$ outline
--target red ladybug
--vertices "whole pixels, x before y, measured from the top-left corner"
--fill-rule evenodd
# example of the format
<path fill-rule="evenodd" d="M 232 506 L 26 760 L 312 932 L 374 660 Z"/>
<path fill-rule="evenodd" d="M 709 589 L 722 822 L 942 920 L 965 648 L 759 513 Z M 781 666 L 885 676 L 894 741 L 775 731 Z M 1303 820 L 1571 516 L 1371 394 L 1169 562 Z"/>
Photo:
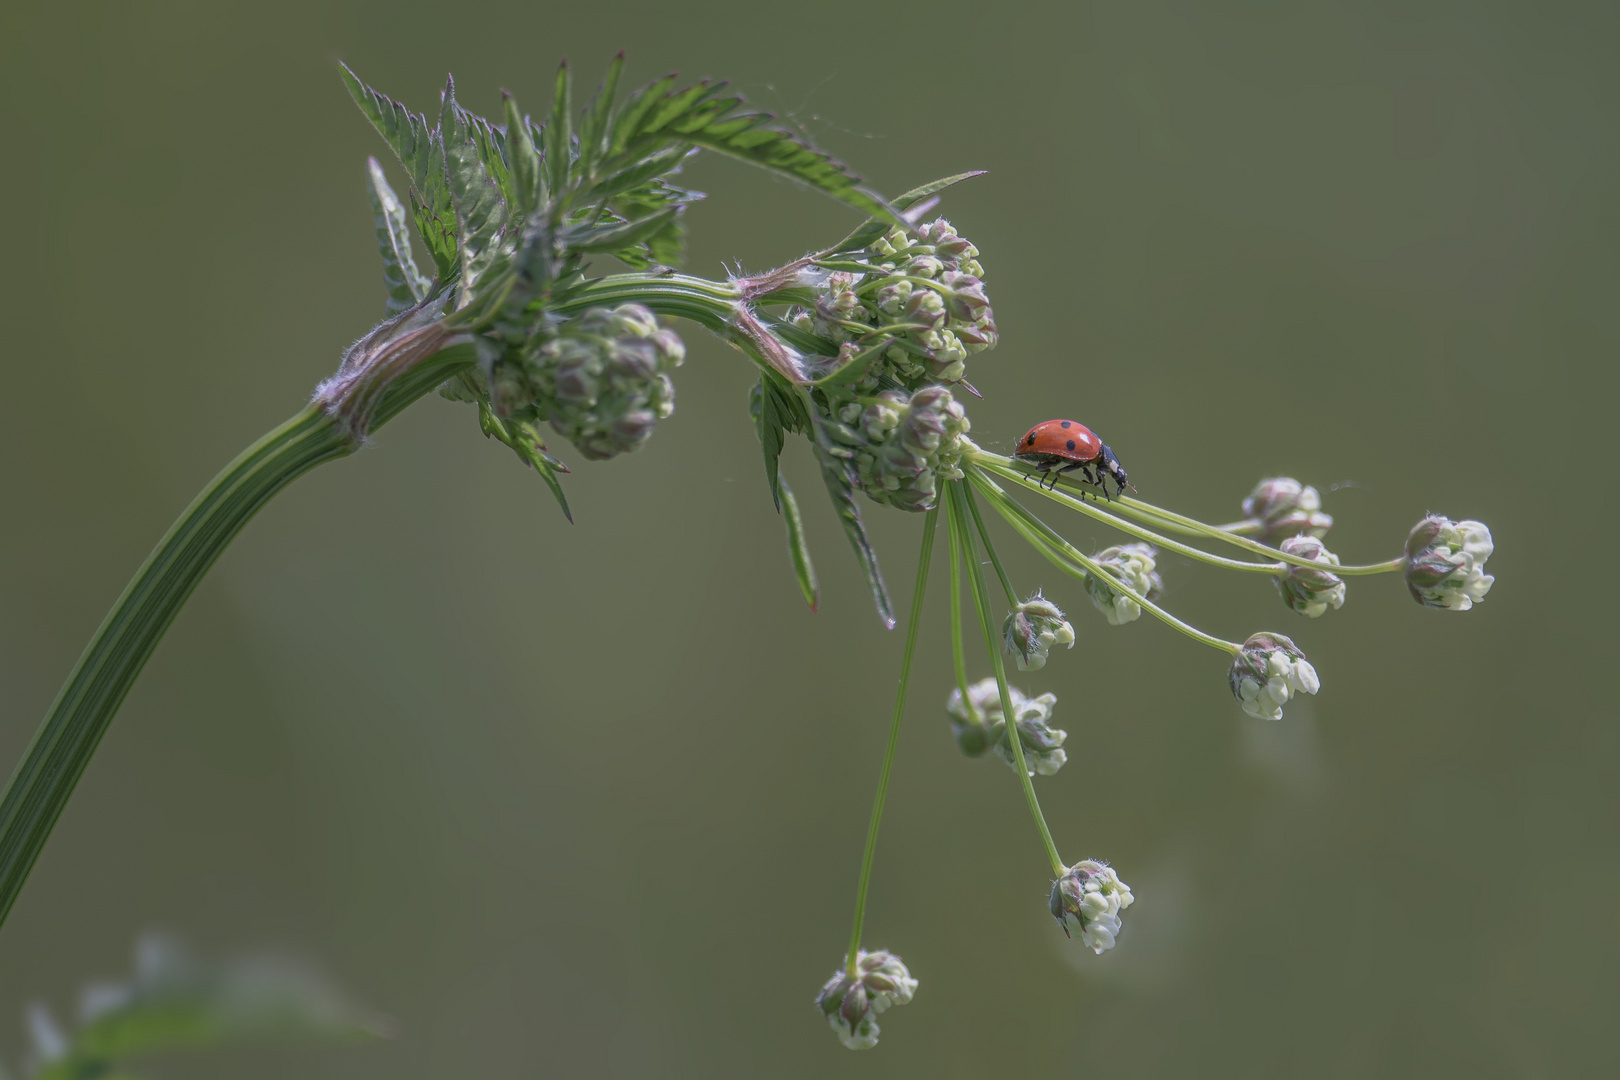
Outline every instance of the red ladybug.
<path fill-rule="evenodd" d="M 1114 453 L 1097 435 L 1084 425 L 1070 420 L 1054 419 L 1037 424 L 1021 438 L 1013 457 L 1032 466 L 1042 483 L 1050 475 L 1053 488 L 1061 474 L 1078 470 L 1085 482 L 1101 488 L 1107 498 L 1106 479 L 1112 477 L 1116 486 L 1115 496 L 1122 493 L 1128 483 L 1127 475 Z"/>

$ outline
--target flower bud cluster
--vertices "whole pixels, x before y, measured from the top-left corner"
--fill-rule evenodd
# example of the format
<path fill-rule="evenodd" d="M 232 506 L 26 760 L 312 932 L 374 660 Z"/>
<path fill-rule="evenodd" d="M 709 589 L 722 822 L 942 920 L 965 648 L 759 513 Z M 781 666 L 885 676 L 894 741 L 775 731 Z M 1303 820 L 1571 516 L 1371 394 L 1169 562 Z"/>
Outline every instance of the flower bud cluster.
<path fill-rule="evenodd" d="M 1246 713 L 1257 718 L 1276 720 L 1282 718 L 1282 708 L 1297 691 L 1315 695 L 1320 687 L 1319 677 L 1300 649 L 1285 635 L 1261 632 L 1248 638 L 1234 658 L 1229 673 L 1229 686 Z"/>
<path fill-rule="evenodd" d="M 1114 947 L 1121 928 L 1120 913 L 1134 902 L 1134 897 L 1130 889 L 1110 866 L 1094 860 L 1083 860 L 1071 866 L 1054 884 L 1049 898 L 1049 910 L 1068 936 L 1080 936 L 1082 943 L 1098 954 Z"/>
<path fill-rule="evenodd" d="M 1329 571 L 1288 564 L 1285 573 L 1273 579 L 1285 603 L 1289 608 L 1310 618 L 1320 617 L 1330 606 L 1335 610 L 1343 606 L 1347 587 L 1339 576 Z M 1324 566 L 1338 566 L 1340 560 L 1315 537 L 1302 534 L 1283 540 L 1278 548 L 1286 554 L 1312 560 Z"/>
<path fill-rule="evenodd" d="M 1144 542 L 1108 547 L 1094 557 L 1100 567 L 1116 579 L 1110 582 L 1104 574 L 1088 573 L 1085 584 L 1094 606 L 1103 613 L 1110 625 L 1120 625 L 1136 620 L 1143 612 L 1136 599 L 1116 587 L 1121 583 L 1143 598 L 1155 601 L 1162 591 L 1163 582 L 1156 570 L 1156 549 Z"/>
<path fill-rule="evenodd" d="M 1261 541 L 1274 545 L 1289 537 L 1304 534 L 1321 538 L 1333 525 L 1333 518 L 1322 510 L 1321 497 L 1315 488 L 1288 477 L 1263 479 L 1242 502 L 1242 511 L 1245 521 L 1258 523 Z"/>
<path fill-rule="evenodd" d="M 554 334 L 530 354 L 520 370 L 509 364 L 496 368 L 490 384 L 497 412 L 511 414 L 515 396 L 532 389 L 534 410 L 588 458 L 603 459 L 639 449 L 651 435 L 657 421 L 673 413 L 675 391 L 668 373 L 684 361 L 684 344 L 674 331 L 660 327 L 655 314 L 640 304 L 626 304 L 613 308 L 593 308 L 556 326 Z"/>
<path fill-rule="evenodd" d="M 1059 644 L 1073 648 L 1075 640 L 1074 630 L 1060 609 L 1038 593 L 1018 605 L 1008 615 L 1004 623 L 1003 632 L 1006 651 L 1012 654 L 1019 670 L 1037 670 L 1044 667 L 1052 646 Z"/>
<path fill-rule="evenodd" d="M 1456 522 L 1440 515 L 1430 515 L 1412 529 L 1406 545 L 1405 579 L 1412 595 L 1419 603 L 1429 607 L 1465 611 L 1484 599 L 1494 583 L 1494 576 L 1484 572 L 1484 566 L 1495 549 L 1490 531 L 1483 523 L 1472 520 Z"/>
<path fill-rule="evenodd" d="M 969 687 L 966 703 L 959 688 L 951 692 L 946 706 L 958 744 L 966 755 L 977 756 L 993 745 L 997 755 L 1016 771 L 1016 759 L 1007 734 L 997 681 L 994 677 L 988 677 Z M 1029 775 L 1054 775 L 1068 759 L 1062 746 L 1067 736 L 1065 731 L 1052 727 L 1050 721 L 1057 699 L 1051 692 L 1032 698 L 1010 685 L 1008 691 L 1015 716 L 1015 726 L 1022 745 Z"/>
<path fill-rule="evenodd" d="M 825 418 L 825 425 L 833 443 L 833 453 L 852 461 L 857 484 L 872 500 L 904 510 L 927 511 L 936 505 L 939 483 L 963 477 L 959 462 L 968 446 L 964 437 L 971 425 L 962 407 L 943 386 L 927 386 L 910 393 L 898 390 L 887 390 L 866 402 L 835 403 L 836 416 Z"/>
<path fill-rule="evenodd" d="M 871 273 L 833 272 L 821 283 L 813 310 L 799 310 L 790 317 L 797 326 L 837 343 L 852 343 L 844 351 L 853 355 L 855 342 L 887 336 L 889 343 L 861 389 L 875 389 L 883 375 L 911 390 L 930 382 L 954 382 L 964 377 L 967 356 L 994 347 L 998 334 L 974 246 L 958 235 L 944 218 L 919 226 L 914 236 L 897 227 L 863 251 L 849 253 L 849 258 L 872 266 Z"/>
<path fill-rule="evenodd" d="M 912 1000 L 918 984 L 899 957 L 884 950 L 871 951 L 862 950 L 857 953 L 856 973 L 853 977 L 843 968 L 829 980 L 815 1001 L 843 1045 L 851 1049 L 868 1049 L 877 1045 L 880 1029 L 874 1018 L 893 1005 L 904 1005 Z"/>

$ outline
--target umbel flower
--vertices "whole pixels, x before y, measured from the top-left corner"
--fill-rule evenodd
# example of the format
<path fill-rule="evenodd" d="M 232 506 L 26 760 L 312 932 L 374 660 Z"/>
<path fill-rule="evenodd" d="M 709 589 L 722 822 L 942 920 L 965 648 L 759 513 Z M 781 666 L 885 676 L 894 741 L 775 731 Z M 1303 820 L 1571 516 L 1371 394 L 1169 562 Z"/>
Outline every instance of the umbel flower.
<path fill-rule="evenodd" d="M 525 115 L 508 95 L 495 122 L 463 109 L 450 82 L 434 118 L 415 113 L 344 72 L 352 97 L 392 150 L 409 183 L 402 201 L 374 160 L 367 171 L 385 291 L 384 319 L 350 348 L 308 406 L 230 463 L 183 515 L 115 606 L 51 710 L 0 803 L 0 918 L 7 912 L 114 712 L 184 599 L 257 508 L 310 467 L 354 453 L 389 419 L 435 388 L 476 408 L 479 428 L 537 471 L 566 513 L 562 464 L 539 432 L 545 422 L 590 460 L 639 450 L 675 405 L 672 378 L 686 351 L 668 320 L 685 320 L 718 336 L 751 364 L 750 410 L 762 448 L 767 494 L 782 518 L 797 582 L 812 610 L 820 598 L 798 501 L 778 468 L 790 436 L 803 436 L 885 626 L 898 622 L 862 514 L 863 501 L 923 515 L 921 546 L 893 712 L 864 850 L 844 967 L 816 1000 L 846 1046 L 873 1046 L 878 1012 L 911 999 L 917 983 L 894 955 L 862 949 L 866 905 L 939 522 L 946 520 L 951 651 L 956 689 L 948 706 L 960 745 L 972 755 L 992 748 L 1012 766 L 1056 884 L 1049 904 L 1064 930 L 1098 953 L 1114 945 L 1132 893 L 1104 863 L 1063 861 L 1031 779 L 1064 764 L 1066 733 L 1051 726 L 1055 696 L 1008 686 L 1006 653 L 1024 670 L 1043 669 L 1055 644 L 1073 644 L 1072 599 L 1018 590 L 994 543 L 990 523 L 999 522 L 1089 596 L 1110 624 L 1148 616 L 1222 658 L 1234 698 L 1251 715 L 1276 719 L 1295 694 L 1318 692 L 1317 671 L 1289 638 L 1262 632 L 1237 642 L 1193 626 L 1163 606 L 1160 570 L 1170 556 L 1276 581 L 1289 605 L 1311 616 L 1341 603 L 1346 578 L 1400 572 L 1421 604 L 1467 611 L 1489 591 L 1490 533 L 1481 523 L 1429 516 L 1396 559 L 1343 565 L 1317 543 L 1331 525 L 1316 489 L 1291 478 L 1264 479 L 1243 502 L 1244 520 L 1219 527 L 1127 494 L 1124 467 L 1106 448 L 1110 493 L 1084 460 L 1079 439 L 1005 457 L 970 439 L 968 364 L 999 341 L 978 249 L 945 220 L 927 216 L 962 173 L 885 200 L 842 165 L 713 84 L 677 88 L 673 76 L 621 98 L 617 59 L 588 107 L 576 110 L 566 65 L 543 123 Z M 677 185 L 683 161 L 706 148 L 818 189 L 867 217 L 846 239 L 761 274 L 717 281 L 683 273 L 685 208 L 700 196 Z M 1088 556 L 1030 505 L 1068 511 L 1121 535 L 1121 544 Z M 965 640 L 975 628 L 992 676 L 969 685 Z M 1087 811 L 1086 828 L 1106 833 L 1112 807 Z M 1109 402 L 1088 392 L 1098 422 Z"/>
<path fill-rule="evenodd" d="M 1413 528 L 1406 545 L 1405 578 L 1411 595 L 1424 606 L 1465 612 L 1484 599 L 1494 583 L 1494 577 L 1484 572 L 1484 566 L 1495 548 L 1490 532 L 1484 524 L 1471 520 L 1456 522 L 1440 515 L 1430 515 Z"/>
<path fill-rule="evenodd" d="M 1005 719 L 997 679 L 992 676 L 969 686 L 965 698 L 960 687 L 950 692 L 946 707 L 958 745 L 968 756 L 979 756 L 989 746 L 1015 771 L 1019 765 L 1007 735 Z M 1008 688 L 1026 769 L 1030 774 L 1054 775 L 1068 759 L 1062 747 L 1068 734 L 1050 724 L 1057 697 L 1050 691 L 1032 699 L 1017 687 Z"/>
<path fill-rule="evenodd" d="M 894 1005 L 904 1005 L 912 1000 L 918 984 L 899 957 L 884 950 L 868 952 L 860 949 L 853 964 L 835 974 L 826 984 L 815 1001 L 840 1041 L 850 1049 L 870 1049 L 877 1045 L 880 1029 L 875 1017 Z"/>
<path fill-rule="evenodd" d="M 1083 860 L 1070 867 L 1054 882 L 1049 899 L 1050 912 L 1068 936 L 1079 938 L 1082 944 L 1099 954 L 1114 947 L 1121 928 L 1121 912 L 1133 903 L 1134 897 L 1130 889 L 1107 864 L 1092 860 Z"/>

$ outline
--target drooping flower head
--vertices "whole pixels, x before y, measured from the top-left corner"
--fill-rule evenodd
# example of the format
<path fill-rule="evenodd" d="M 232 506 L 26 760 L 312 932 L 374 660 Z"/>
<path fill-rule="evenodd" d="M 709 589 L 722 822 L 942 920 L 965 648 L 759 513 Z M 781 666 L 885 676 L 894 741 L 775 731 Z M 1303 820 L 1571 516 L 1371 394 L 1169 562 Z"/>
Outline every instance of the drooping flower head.
<path fill-rule="evenodd" d="M 1263 632 L 1249 637 L 1234 658 L 1229 673 L 1229 685 L 1234 696 L 1249 715 L 1264 719 L 1281 719 L 1283 707 L 1297 691 L 1315 695 L 1320 687 L 1319 677 L 1300 649 L 1285 635 Z"/>
<path fill-rule="evenodd" d="M 1290 564 L 1284 574 L 1273 579 L 1286 605 L 1291 609 L 1312 618 L 1320 617 L 1329 607 L 1339 609 L 1345 601 L 1346 589 L 1343 579 L 1329 570 L 1310 568 Z M 1315 561 L 1325 567 L 1339 565 L 1340 560 L 1315 537 L 1301 534 L 1284 540 L 1279 547 L 1284 553 Z"/>
<path fill-rule="evenodd" d="M 1156 570 L 1156 549 L 1145 542 L 1108 547 L 1094 557 L 1102 569 L 1113 575 L 1113 582 L 1096 573 L 1087 575 L 1086 587 L 1093 603 L 1111 625 L 1123 625 L 1140 617 L 1142 609 L 1137 600 L 1116 586 L 1122 584 L 1144 599 L 1156 600 L 1162 590 L 1163 582 Z"/>
<path fill-rule="evenodd" d="M 880 1032 L 875 1017 L 894 1005 L 903 1005 L 911 1001 L 919 984 L 898 956 L 883 950 L 870 951 L 862 950 L 857 954 L 856 975 L 851 976 L 846 969 L 840 969 L 826 984 L 815 1001 L 843 1045 L 851 1049 L 868 1049 L 876 1046 Z"/>
<path fill-rule="evenodd" d="M 1130 889 L 1107 864 L 1093 860 L 1083 860 L 1070 867 L 1053 885 L 1049 901 L 1050 911 L 1068 936 L 1078 936 L 1083 944 L 1099 954 L 1114 947 L 1121 928 L 1121 912 L 1132 904 L 1134 897 Z"/>
<path fill-rule="evenodd" d="M 1073 648 L 1075 637 L 1073 628 L 1059 608 L 1038 593 L 1013 608 L 1004 621 L 1003 634 L 1006 651 L 1011 654 L 1020 670 L 1037 670 L 1044 667 L 1052 646 L 1060 644 Z"/>
<path fill-rule="evenodd" d="M 1288 476 L 1263 479 L 1241 503 L 1244 520 L 1258 523 L 1260 539 L 1274 545 L 1287 538 L 1302 534 L 1318 537 L 1324 536 L 1333 524 L 1333 517 L 1323 512 L 1320 495 L 1316 489 Z"/>
<path fill-rule="evenodd" d="M 1016 759 L 1006 733 L 1006 726 L 996 678 L 988 677 L 968 687 L 968 700 L 964 703 L 960 689 L 953 690 L 946 702 L 956 740 L 965 754 L 976 756 L 993 746 L 997 755 L 1011 767 L 1017 769 Z M 1016 718 L 1015 726 L 1021 742 L 1029 775 L 1054 775 L 1068 759 L 1062 747 L 1068 733 L 1051 726 L 1050 722 L 1056 702 L 1055 694 L 1046 693 L 1032 699 L 1017 688 L 1009 686 L 1008 691 Z"/>
<path fill-rule="evenodd" d="M 961 406 L 943 386 L 926 386 L 909 394 L 899 390 L 884 391 L 869 403 L 851 402 L 839 406 L 836 416 L 823 421 L 833 443 L 832 452 L 854 464 L 854 480 L 872 500 L 901 509 L 920 512 L 935 508 L 941 483 L 963 477 L 958 463 L 970 445 L 964 437 L 971 426 Z"/>
<path fill-rule="evenodd" d="M 1412 596 L 1423 606 L 1452 610 L 1465 611 L 1484 599 L 1494 583 L 1494 577 L 1483 570 L 1494 548 L 1490 531 L 1483 523 L 1471 520 L 1456 522 L 1439 515 L 1430 515 L 1413 527 L 1406 545 L 1405 579 Z"/>

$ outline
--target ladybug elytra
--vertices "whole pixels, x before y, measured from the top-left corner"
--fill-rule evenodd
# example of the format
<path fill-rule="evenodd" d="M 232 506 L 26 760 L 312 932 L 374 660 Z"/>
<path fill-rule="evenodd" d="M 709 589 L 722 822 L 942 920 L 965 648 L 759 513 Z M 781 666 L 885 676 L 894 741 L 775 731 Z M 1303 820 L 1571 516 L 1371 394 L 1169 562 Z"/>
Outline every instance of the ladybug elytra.
<path fill-rule="evenodd" d="M 1078 470 L 1085 482 L 1101 488 L 1107 498 L 1106 478 L 1112 478 L 1116 486 L 1115 496 L 1122 493 L 1128 483 L 1127 475 L 1111 448 L 1086 426 L 1075 421 L 1055 419 L 1036 424 L 1020 440 L 1014 455 L 1016 459 L 1032 466 L 1041 483 L 1050 475 L 1053 487 L 1061 474 Z"/>

